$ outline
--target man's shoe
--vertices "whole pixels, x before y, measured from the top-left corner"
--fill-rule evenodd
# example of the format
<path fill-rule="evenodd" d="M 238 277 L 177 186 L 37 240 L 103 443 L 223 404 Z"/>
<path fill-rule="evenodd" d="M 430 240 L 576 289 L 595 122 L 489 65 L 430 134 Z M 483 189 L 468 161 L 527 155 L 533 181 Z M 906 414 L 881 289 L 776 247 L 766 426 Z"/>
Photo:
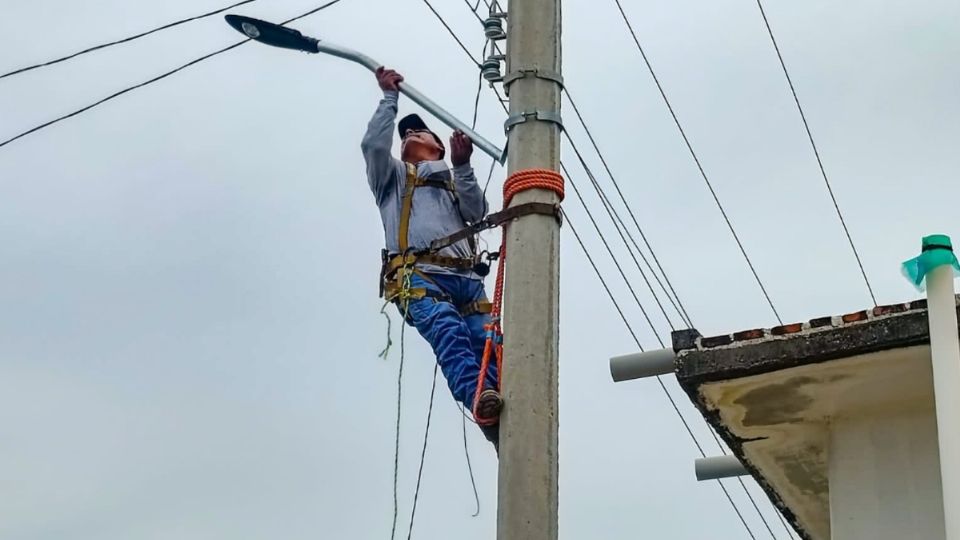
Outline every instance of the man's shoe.
<path fill-rule="evenodd" d="M 477 402 L 475 413 L 475 419 L 478 424 L 490 426 L 497 423 L 503 406 L 503 401 L 501 395 L 495 389 L 484 389 L 481 393 Z"/>

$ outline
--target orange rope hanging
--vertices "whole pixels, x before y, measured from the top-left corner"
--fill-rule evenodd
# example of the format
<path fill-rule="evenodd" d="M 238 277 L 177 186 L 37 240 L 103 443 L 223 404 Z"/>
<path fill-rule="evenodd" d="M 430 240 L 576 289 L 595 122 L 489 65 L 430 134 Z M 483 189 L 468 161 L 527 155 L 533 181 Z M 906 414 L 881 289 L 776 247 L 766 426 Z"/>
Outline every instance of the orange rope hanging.
<path fill-rule="evenodd" d="M 483 420 L 476 417 L 480 394 L 484 389 L 484 384 L 489 367 L 491 356 L 495 356 L 498 376 L 497 388 L 499 392 L 503 375 L 502 369 L 503 359 L 503 334 L 501 324 L 501 316 L 504 284 L 506 251 L 506 226 L 504 224 L 498 262 L 498 267 L 491 314 L 491 322 L 485 326 L 487 333 L 473 404 L 473 415 L 479 425 L 493 425 L 497 420 Z M 555 192 L 562 202 L 564 195 L 564 181 L 562 175 L 556 171 L 540 168 L 520 170 L 510 175 L 504 183 L 503 194 L 503 207 L 507 209 L 515 195 L 530 189 L 542 189 Z"/>

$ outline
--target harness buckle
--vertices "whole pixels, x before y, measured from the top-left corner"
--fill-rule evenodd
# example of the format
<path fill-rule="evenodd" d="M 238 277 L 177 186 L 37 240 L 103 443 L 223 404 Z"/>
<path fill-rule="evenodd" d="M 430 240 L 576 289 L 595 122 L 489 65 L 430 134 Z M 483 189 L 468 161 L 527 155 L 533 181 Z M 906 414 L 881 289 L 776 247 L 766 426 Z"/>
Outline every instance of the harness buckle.
<path fill-rule="evenodd" d="M 390 258 L 389 255 L 389 251 L 386 249 L 381 249 L 381 267 L 379 279 L 379 298 L 383 298 L 385 291 L 385 284 L 387 271 Z"/>

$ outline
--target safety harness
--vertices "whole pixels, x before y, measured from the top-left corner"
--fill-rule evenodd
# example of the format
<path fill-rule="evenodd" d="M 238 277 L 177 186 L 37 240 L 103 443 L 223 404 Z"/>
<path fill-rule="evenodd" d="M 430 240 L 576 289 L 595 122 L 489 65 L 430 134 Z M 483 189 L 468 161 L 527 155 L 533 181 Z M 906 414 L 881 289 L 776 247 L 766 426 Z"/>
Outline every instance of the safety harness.
<path fill-rule="evenodd" d="M 504 232 L 499 252 L 488 254 L 486 264 L 476 253 L 475 237 L 482 231 L 503 225 L 519 217 L 532 214 L 549 215 L 562 222 L 562 213 L 559 204 L 531 202 L 510 206 L 515 194 L 531 189 L 543 189 L 555 192 L 562 202 L 564 191 L 563 177 L 555 171 L 546 169 L 528 169 L 514 172 L 504 184 L 504 210 L 489 215 L 477 223 L 469 224 L 463 229 L 445 237 L 432 241 L 429 247 L 424 249 L 411 248 L 408 243 L 408 232 L 414 192 L 419 186 L 448 190 L 453 198 L 455 206 L 459 209 L 459 203 L 451 170 L 449 182 L 419 178 L 414 165 L 406 163 L 406 184 L 401 204 L 398 245 L 400 253 L 382 252 L 381 296 L 400 305 L 408 305 L 408 301 L 430 297 L 438 301 L 453 302 L 446 294 L 422 287 L 416 288 L 410 286 L 410 277 L 415 274 L 432 283 L 436 284 L 428 275 L 416 268 L 417 263 L 461 270 L 472 270 L 484 277 L 489 271 L 489 261 L 498 260 L 498 268 L 493 302 L 480 301 L 456 307 L 463 316 L 479 313 L 489 313 L 492 319 L 485 327 L 486 337 L 472 410 L 479 425 L 491 425 L 498 420 L 481 418 L 477 413 L 478 403 L 491 362 L 496 362 L 498 377 L 498 391 L 502 380 L 503 338 L 501 319 L 504 288 L 506 249 L 506 233 Z M 473 258 L 460 258 L 443 256 L 436 254 L 442 249 L 464 239 L 468 240 Z"/>
<path fill-rule="evenodd" d="M 436 283 L 427 274 L 416 268 L 417 263 L 464 271 L 477 269 L 481 262 L 477 256 L 474 234 L 462 236 L 434 248 L 435 241 L 428 249 L 416 249 L 409 246 L 409 228 L 415 190 L 421 187 L 442 189 L 450 193 L 454 204 L 459 209 L 459 201 L 451 170 L 449 180 L 424 179 L 418 176 L 416 168 L 412 163 L 406 163 L 406 182 L 401 204 L 398 240 L 399 253 L 391 253 L 387 250 L 382 251 L 381 296 L 390 301 L 421 299 L 427 297 L 433 298 L 437 301 L 452 302 L 451 298 L 441 292 L 423 287 L 409 287 L 409 275 L 414 274 L 431 283 Z M 463 239 L 467 239 L 473 256 L 469 258 L 448 257 L 437 254 L 439 250 Z M 477 301 L 462 305 L 455 306 L 462 316 L 491 312 L 492 304 L 486 301 Z"/>

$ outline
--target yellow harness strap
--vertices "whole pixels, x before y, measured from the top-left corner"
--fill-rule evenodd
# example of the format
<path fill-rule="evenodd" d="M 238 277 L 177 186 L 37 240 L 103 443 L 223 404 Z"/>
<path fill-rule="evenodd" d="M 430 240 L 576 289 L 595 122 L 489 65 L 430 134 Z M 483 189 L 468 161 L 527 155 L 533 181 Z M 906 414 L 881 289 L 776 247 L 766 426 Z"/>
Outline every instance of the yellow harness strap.
<path fill-rule="evenodd" d="M 406 181 L 401 206 L 398 235 L 398 246 L 400 253 L 385 262 L 382 273 L 384 280 L 383 287 L 384 297 L 389 300 L 400 298 L 407 299 L 419 299 L 430 295 L 426 288 L 411 288 L 406 285 L 408 273 L 418 275 L 427 280 L 432 281 L 427 275 L 413 268 L 415 262 L 465 270 L 473 268 L 473 260 L 442 256 L 429 253 L 416 254 L 410 252 L 408 236 L 414 193 L 418 187 L 427 186 L 447 190 L 452 194 L 455 204 L 459 204 L 452 172 L 448 181 L 431 180 L 419 178 L 415 165 L 406 162 Z M 460 313 L 465 316 L 478 313 L 489 313 L 491 306 L 490 302 L 478 301 L 459 308 Z M 476 249 L 470 237 L 471 249 Z"/>
<path fill-rule="evenodd" d="M 450 180 L 446 181 L 432 180 L 420 178 L 417 174 L 416 166 L 410 163 L 405 163 L 406 169 L 406 179 L 404 192 L 401 205 L 401 210 L 398 234 L 398 246 L 400 253 L 404 253 L 409 249 L 408 237 L 410 220 L 412 209 L 414 193 L 417 187 L 426 186 L 443 189 L 451 193 L 455 204 L 459 206 L 459 201 L 453 180 L 453 173 L 451 169 L 450 174 Z"/>
<path fill-rule="evenodd" d="M 419 179 L 417 175 L 416 167 L 410 163 L 406 163 L 406 178 L 404 194 L 402 200 L 399 228 L 398 246 L 401 253 L 405 253 L 408 249 L 408 237 L 409 225 L 414 193 Z"/>

